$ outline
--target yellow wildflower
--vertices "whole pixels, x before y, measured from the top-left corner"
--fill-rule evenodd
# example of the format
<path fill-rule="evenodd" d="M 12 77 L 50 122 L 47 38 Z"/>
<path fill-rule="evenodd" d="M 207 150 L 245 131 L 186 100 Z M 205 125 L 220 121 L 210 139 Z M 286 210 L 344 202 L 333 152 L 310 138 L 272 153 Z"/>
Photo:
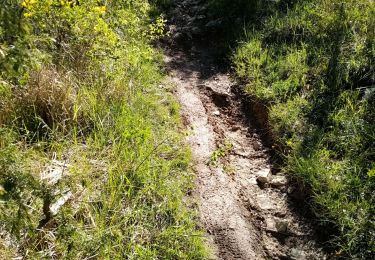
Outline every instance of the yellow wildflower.
<path fill-rule="evenodd" d="M 38 1 L 36 0 L 25 0 L 22 2 L 22 6 L 28 9 L 31 9 L 33 5 Z"/>
<path fill-rule="evenodd" d="M 106 6 L 96 6 L 98 7 L 94 7 L 94 11 L 99 12 L 97 13 L 104 14 L 106 11 Z"/>

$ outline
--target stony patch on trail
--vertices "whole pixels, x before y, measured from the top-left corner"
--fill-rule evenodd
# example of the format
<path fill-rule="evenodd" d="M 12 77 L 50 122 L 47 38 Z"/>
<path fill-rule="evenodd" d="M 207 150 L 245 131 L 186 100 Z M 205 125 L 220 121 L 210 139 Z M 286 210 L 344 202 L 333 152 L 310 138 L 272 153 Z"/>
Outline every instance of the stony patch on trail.
<path fill-rule="evenodd" d="M 243 114 L 241 101 L 236 94 L 236 86 L 227 73 L 220 71 L 213 58 L 212 48 L 193 45 L 182 50 L 173 41 L 166 49 L 166 61 L 170 80 L 176 87 L 175 94 L 181 105 L 184 121 L 189 132 L 187 139 L 194 157 L 194 166 L 197 176 L 195 195 L 197 198 L 201 222 L 207 233 L 207 243 L 213 250 L 213 259 L 325 259 L 325 255 L 315 242 L 313 229 L 293 211 L 287 194 L 288 182 L 283 174 L 273 174 L 268 149 L 262 145 L 261 138 L 253 131 L 253 127 Z M 198 20 L 199 10 L 204 10 L 199 1 L 185 0 L 178 3 L 172 12 L 171 23 L 172 39 L 180 38 L 187 39 L 196 31 L 193 21 Z"/>

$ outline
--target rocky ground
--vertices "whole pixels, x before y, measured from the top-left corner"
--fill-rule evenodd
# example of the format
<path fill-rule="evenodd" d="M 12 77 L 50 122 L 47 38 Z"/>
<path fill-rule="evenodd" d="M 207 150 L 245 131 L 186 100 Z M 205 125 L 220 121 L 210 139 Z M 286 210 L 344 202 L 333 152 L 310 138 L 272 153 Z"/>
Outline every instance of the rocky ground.
<path fill-rule="evenodd" d="M 176 1 L 170 13 L 169 26 L 171 36 L 165 47 L 165 59 L 169 74 L 169 79 L 175 86 L 175 94 L 181 105 L 183 118 L 189 133 L 187 140 L 193 153 L 194 165 L 197 176 L 195 195 L 197 198 L 202 227 L 207 231 L 207 244 L 212 250 L 212 258 L 217 259 L 328 259 L 315 240 L 316 235 L 311 225 L 296 212 L 289 195 L 292 188 L 283 174 L 274 171 L 268 148 L 264 146 L 255 129 L 255 125 L 243 111 L 244 105 L 235 81 L 231 79 L 225 67 L 215 60 L 215 44 L 209 44 L 209 38 L 202 41 L 204 32 L 208 28 L 218 25 L 218 21 L 205 21 L 205 7 L 202 2 L 195 0 Z"/>

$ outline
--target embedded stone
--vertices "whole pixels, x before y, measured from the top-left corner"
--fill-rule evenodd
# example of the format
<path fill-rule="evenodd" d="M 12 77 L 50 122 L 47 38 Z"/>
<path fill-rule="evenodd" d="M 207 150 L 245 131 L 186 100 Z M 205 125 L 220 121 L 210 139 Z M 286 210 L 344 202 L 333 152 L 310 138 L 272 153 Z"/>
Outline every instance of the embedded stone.
<path fill-rule="evenodd" d="M 275 221 L 275 226 L 277 231 L 281 233 L 283 233 L 287 232 L 289 224 L 288 221 L 277 219 Z"/>
<path fill-rule="evenodd" d="M 220 113 L 217 109 L 216 111 L 212 112 L 213 115 L 218 116 L 220 115 Z"/>
<path fill-rule="evenodd" d="M 268 178 L 270 171 L 269 169 L 263 169 L 259 171 L 254 175 L 258 176 L 256 178 L 257 182 L 261 184 L 265 184 L 269 182 L 269 176 Z"/>
<path fill-rule="evenodd" d="M 291 248 L 290 254 L 290 258 L 294 260 L 303 260 L 307 259 L 306 256 L 305 252 L 299 249 L 297 249 L 293 248 L 292 250 Z"/>
<path fill-rule="evenodd" d="M 271 186 L 278 188 L 285 186 L 286 186 L 287 182 L 287 178 L 284 176 L 279 175 L 272 177 L 272 178 L 270 182 Z"/>

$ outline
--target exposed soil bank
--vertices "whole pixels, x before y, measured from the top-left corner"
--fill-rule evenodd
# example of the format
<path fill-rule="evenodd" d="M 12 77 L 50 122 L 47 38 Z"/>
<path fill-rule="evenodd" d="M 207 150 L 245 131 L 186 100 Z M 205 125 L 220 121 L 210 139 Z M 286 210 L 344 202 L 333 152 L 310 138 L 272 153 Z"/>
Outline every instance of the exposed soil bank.
<path fill-rule="evenodd" d="M 260 137 L 255 130 L 258 125 L 251 121 L 252 116 L 245 116 L 243 112 L 244 105 L 239 98 L 237 86 L 226 71 L 215 60 L 215 49 L 211 47 L 203 47 L 193 43 L 173 45 L 191 39 L 191 33 L 197 32 L 192 21 L 197 20 L 198 11 L 191 14 L 191 10 L 199 10 L 203 8 L 197 0 L 178 1 L 172 12 L 170 27 L 173 41 L 166 47 L 166 59 L 170 81 L 176 85 L 175 94 L 182 107 L 182 115 L 189 132 L 187 139 L 193 153 L 194 165 L 197 176 L 196 191 L 201 221 L 207 233 L 207 242 L 213 251 L 213 258 L 226 259 L 327 259 L 315 240 L 315 234 L 311 226 L 295 212 L 288 196 L 288 182 L 286 177 L 280 174 L 273 174 L 271 161 L 268 148 L 264 146 Z"/>

